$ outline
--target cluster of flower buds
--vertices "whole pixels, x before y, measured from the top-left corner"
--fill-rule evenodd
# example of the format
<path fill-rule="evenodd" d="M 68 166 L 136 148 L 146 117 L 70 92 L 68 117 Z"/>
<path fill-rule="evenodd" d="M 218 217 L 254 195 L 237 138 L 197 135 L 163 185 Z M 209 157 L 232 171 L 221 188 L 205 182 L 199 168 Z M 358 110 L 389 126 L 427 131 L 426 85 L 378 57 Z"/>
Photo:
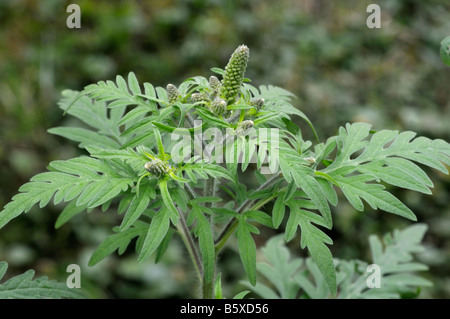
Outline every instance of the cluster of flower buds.
<path fill-rule="evenodd" d="M 219 79 L 215 76 L 210 76 L 209 81 L 209 85 L 212 91 L 210 95 L 212 101 L 213 100 L 216 99 L 215 98 L 220 96 L 221 92 L 221 83 Z"/>
<path fill-rule="evenodd" d="M 236 134 L 240 136 L 242 136 L 246 135 L 251 128 L 253 128 L 254 124 L 255 123 L 251 120 L 245 120 L 238 124 L 237 128 L 236 129 Z"/>
<path fill-rule="evenodd" d="M 313 157 L 304 157 L 306 158 L 302 158 L 309 163 L 311 165 L 315 164 L 316 163 L 316 159 Z"/>
<path fill-rule="evenodd" d="M 220 80 L 215 76 L 210 76 L 209 80 L 209 84 L 212 90 L 215 91 L 219 91 L 221 86 Z"/>
<path fill-rule="evenodd" d="M 160 178 L 164 176 L 170 172 L 170 165 L 167 163 L 157 158 L 147 163 L 144 166 L 145 169 L 153 175 L 157 177 L 158 178 Z"/>
<path fill-rule="evenodd" d="M 210 103 L 211 110 L 214 114 L 218 116 L 223 115 L 226 111 L 227 104 L 225 100 L 217 97 Z"/>
<path fill-rule="evenodd" d="M 211 100 L 209 96 L 207 94 L 203 93 L 193 93 L 191 96 L 191 98 L 194 103 L 201 102 L 210 102 Z"/>
<path fill-rule="evenodd" d="M 223 76 L 222 85 L 222 92 L 224 97 L 228 104 L 234 103 L 239 94 L 241 85 L 243 81 L 249 57 L 249 48 L 245 45 L 240 45 L 234 52 L 225 68 L 225 72 Z"/>
<path fill-rule="evenodd" d="M 174 103 L 178 100 L 179 96 L 179 92 L 176 86 L 172 84 L 168 84 L 166 88 L 168 96 L 168 100 L 170 104 L 172 104 Z"/>
<path fill-rule="evenodd" d="M 259 111 L 260 110 L 261 110 L 264 105 L 265 101 L 263 98 L 256 98 L 252 99 L 250 103 L 255 109 Z"/>

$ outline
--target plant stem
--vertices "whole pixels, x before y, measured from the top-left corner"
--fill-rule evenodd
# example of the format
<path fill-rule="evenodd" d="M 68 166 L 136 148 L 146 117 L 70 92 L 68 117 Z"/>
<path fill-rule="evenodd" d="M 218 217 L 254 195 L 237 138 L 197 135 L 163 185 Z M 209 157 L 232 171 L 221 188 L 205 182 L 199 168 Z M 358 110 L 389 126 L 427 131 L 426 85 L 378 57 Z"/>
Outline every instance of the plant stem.
<path fill-rule="evenodd" d="M 237 227 L 238 223 L 237 217 L 233 217 L 225 227 L 222 231 L 218 237 L 215 242 L 216 256 L 220 250 L 225 244 L 228 239 Z M 274 183 L 281 175 L 281 173 L 277 173 L 260 185 L 255 191 L 256 192 L 268 187 Z M 237 210 L 237 214 L 242 214 L 246 209 L 249 206 L 254 204 L 255 200 L 248 199 L 241 204 Z M 270 196 L 269 199 L 264 200 L 262 204 L 254 205 L 260 207 L 275 197 Z M 254 209 L 254 207 L 251 208 Z"/>
<path fill-rule="evenodd" d="M 196 191 L 195 193 L 194 189 L 190 186 L 188 184 L 188 183 L 186 183 L 184 184 L 185 188 L 189 194 L 192 200 L 193 199 L 197 197 Z"/>
<path fill-rule="evenodd" d="M 205 184 L 204 195 L 205 196 L 209 197 L 215 195 L 215 180 L 214 178 L 210 178 L 208 179 L 207 180 Z M 207 202 L 206 205 L 207 207 L 211 207 L 212 202 Z"/>
<path fill-rule="evenodd" d="M 190 235 L 190 243 L 186 244 L 191 256 L 193 263 L 197 270 L 198 275 L 201 282 L 202 298 L 205 299 L 212 299 L 214 295 L 213 293 L 214 289 L 214 275 L 211 281 L 206 281 L 204 276 L 204 272 L 199 270 L 203 268 L 199 256 L 195 248 L 194 243 Z M 206 196 L 215 196 L 215 179 L 209 179 L 206 184 L 206 188 L 205 191 L 207 192 Z M 197 196 L 194 190 L 185 182 L 185 189 L 192 199 L 196 198 Z M 184 228 L 189 232 L 184 217 L 181 224 L 186 226 Z M 213 220 L 211 217 L 211 227 L 213 227 Z M 216 254 L 214 264 L 214 269 L 217 258 Z M 211 207 L 211 205 L 208 206 Z"/>
<path fill-rule="evenodd" d="M 205 299 L 213 299 L 214 295 L 213 290 L 214 292 L 214 277 L 208 282 L 204 280 L 202 282 L 202 298 Z"/>
<path fill-rule="evenodd" d="M 225 227 L 222 232 L 217 239 L 215 243 L 215 250 L 216 256 L 217 256 L 219 252 L 223 247 L 233 233 L 236 229 L 238 225 L 238 220 L 234 217 Z"/>
<path fill-rule="evenodd" d="M 195 248 L 194 243 L 190 235 L 189 238 L 190 245 L 187 240 L 185 243 L 189 251 L 191 258 L 199 276 L 199 278 L 202 284 L 201 286 L 202 292 L 202 299 L 213 299 L 214 281 L 214 275 L 211 281 L 205 281 L 204 272 L 200 270 L 202 269 L 202 265 L 198 254 Z M 189 194 L 191 198 L 196 198 L 196 195 L 193 189 L 185 182 L 185 188 Z M 189 232 L 187 225 L 183 217 L 181 224 L 186 226 L 184 228 Z M 215 269 L 215 263 L 217 259 L 217 255 L 216 254 L 214 264 Z M 211 219 L 211 227 L 213 227 L 213 222 Z M 214 195 L 214 190 L 212 192 Z"/>
<path fill-rule="evenodd" d="M 185 219 L 181 211 L 177 207 L 180 217 L 180 221 L 177 226 L 177 228 L 183 241 L 184 242 L 190 256 L 193 264 L 198 275 L 200 280 L 203 280 L 203 271 L 202 264 L 193 239 L 190 232 Z"/>

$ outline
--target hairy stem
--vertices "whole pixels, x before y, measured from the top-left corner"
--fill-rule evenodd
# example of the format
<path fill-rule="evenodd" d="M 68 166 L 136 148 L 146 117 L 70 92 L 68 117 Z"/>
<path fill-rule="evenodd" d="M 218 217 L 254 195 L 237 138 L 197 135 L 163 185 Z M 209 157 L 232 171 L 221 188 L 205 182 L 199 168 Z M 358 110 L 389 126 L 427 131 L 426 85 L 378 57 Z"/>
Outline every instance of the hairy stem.
<path fill-rule="evenodd" d="M 217 256 L 219 252 L 223 247 L 228 240 L 231 235 L 233 234 L 236 229 L 238 225 L 238 220 L 234 217 L 227 225 L 224 229 L 219 237 L 216 241 L 215 245 L 216 255 Z M 249 210 L 257 210 L 278 196 L 278 193 L 276 193 L 260 201 L 252 206 L 251 206 Z"/>
<path fill-rule="evenodd" d="M 188 183 L 185 183 L 184 185 L 187 192 L 191 198 L 192 199 L 196 198 L 197 196 L 196 192 L 194 190 L 191 186 L 188 185 Z"/>
<path fill-rule="evenodd" d="M 211 281 L 206 281 L 204 276 L 204 272 L 199 271 L 198 273 L 200 277 L 199 277 L 201 281 L 202 299 L 213 299 L 214 281 L 214 275 Z M 197 269 L 201 269 L 200 267 L 202 266 L 198 254 L 195 250 L 195 254 L 190 255 L 193 256 L 197 256 L 196 258 L 192 258 L 194 265 Z M 196 198 L 197 196 L 194 190 L 186 183 L 185 184 L 185 188 L 187 192 L 191 198 Z M 215 185 L 213 185 L 212 190 L 212 196 L 214 196 L 215 190 L 214 192 Z M 211 227 L 213 227 L 213 221 L 211 217 Z M 214 268 L 217 258 L 217 254 L 214 263 Z M 182 223 L 185 224 L 187 229 L 187 227 L 186 222 Z M 193 241 L 191 237 L 192 246 L 193 245 Z"/>
<path fill-rule="evenodd" d="M 180 221 L 177 226 L 177 228 L 186 247 L 191 258 L 193 264 L 198 275 L 200 280 L 203 280 L 203 270 L 201 261 L 194 242 L 184 216 L 181 211 L 177 207 L 180 217 Z"/>
<path fill-rule="evenodd" d="M 205 184 L 204 195 L 205 196 L 209 197 L 215 195 L 215 180 L 214 178 L 210 178 L 208 179 L 207 180 Z M 206 205 L 207 207 L 211 207 L 212 205 L 212 203 L 211 202 L 207 202 Z"/>
<path fill-rule="evenodd" d="M 217 256 L 218 251 L 222 248 L 228 239 L 235 230 L 237 228 L 238 222 L 237 218 L 233 217 L 225 227 L 222 231 L 218 237 L 215 242 L 216 254 Z M 281 173 L 277 173 L 260 185 L 255 191 L 259 191 L 266 188 L 270 186 L 275 182 L 276 182 L 281 175 Z M 255 203 L 255 200 L 246 199 L 238 208 L 237 211 L 238 214 L 242 214 L 247 208 Z M 275 197 L 270 196 L 269 199 L 264 200 L 262 204 L 258 203 L 256 206 L 260 207 Z M 252 209 L 256 209 L 253 206 Z"/>
<path fill-rule="evenodd" d="M 204 272 L 200 271 L 197 271 L 201 282 L 202 298 L 205 299 L 212 299 L 214 295 L 214 275 L 211 281 L 206 281 L 204 276 Z M 201 261 L 197 252 L 193 248 L 189 251 L 195 251 L 195 253 L 190 255 L 192 259 L 194 265 L 196 269 L 202 269 Z M 194 190 L 186 183 L 184 185 L 187 192 L 191 198 L 196 198 L 197 196 Z M 213 221 L 211 217 L 211 227 L 213 227 Z M 214 263 L 214 269 L 217 258 L 217 254 Z M 194 245 L 192 238 L 191 239 L 192 245 Z M 214 197 L 214 187 L 212 193 Z M 187 226 L 184 220 L 183 224 Z M 190 247 L 187 244 L 186 247 Z M 193 258 L 192 256 L 197 256 Z"/>
<path fill-rule="evenodd" d="M 214 277 L 211 281 L 207 282 L 204 280 L 203 279 L 202 288 L 202 298 L 205 299 L 213 299 L 214 293 L 213 294 L 214 288 Z"/>

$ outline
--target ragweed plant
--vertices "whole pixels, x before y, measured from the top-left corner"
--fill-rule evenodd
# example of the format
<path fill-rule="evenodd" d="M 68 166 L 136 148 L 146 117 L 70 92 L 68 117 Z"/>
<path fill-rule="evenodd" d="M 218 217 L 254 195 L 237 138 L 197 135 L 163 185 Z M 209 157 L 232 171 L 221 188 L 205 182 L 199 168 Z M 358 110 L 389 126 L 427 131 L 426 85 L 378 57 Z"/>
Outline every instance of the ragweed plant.
<path fill-rule="evenodd" d="M 331 207 L 338 204 L 338 188 L 357 211 L 365 211 L 364 201 L 373 209 L 378 209 L 415 221 L 415 214 L 388 190 L 387 184 L 428 194 L 433 183 L 420 166 L 427 166 L 448 174 L 446 165 L 450 165 L 450 145 L 442 140 L 432 140 L 409 131 L 375 130 L 368 123 L 353 123 L 340 128 L 337 135 L 321 142 L 305 114 L 291 104 L 293 94 L 282 88 L 270 85 L 252 86 L 244 75 L 251 52 L 244 44 L 234 51 L 225 69 L 211 68 L 216 75 L 192 77 L 177 85 L 169 84 L 164 88 L 147 83 L 140 84 L 132 72 L 127 79 L 117 76 L 115 81 L 103 81 L 88 86 L 81 92 L 65 90 L 59 105 L 64 112 L 79 119 L 89 127 L 53 127 L 49 132 L 77 142 L 88 153 L 73 159 L 51 161 L 47 171 L 32 177 L 0 212 L 0 228 L 35 205 L 43 208 L 53 199 L 54 204 L 68 203 L 56 221 L 57 229 L 81 211 L 112 210 L 124 215 L 122 221 L 94 252 L 89 263 L 91 267 L 116 251 L 123 253 L 134 238 L 139 263 L 154 255 L 156 263 L 161 260 L 175 233 L 183 240 L 199 280 L 202 298 L 222 297 L 216 264 L 223 247 L 235 236 L 243 268 L 252 287 L 257 283 L 256 245 L 252 234 L 259 234 L 261 226 L 282 230 L 284 241 L 291 241 L 300 231 L 300 247 L 309 253 L 308 266 L 322 290 L 315 293 L 302 276 L 296 279 L 294 289 L 303 288 L 312 297 L 337 296 L 344 263 L 336 264 L 329 247 L 333 242 L 326 232 L 334 227 Z M 317 140 L 304 140 L 301 128 L 294 123 L 295 116 L 303 119 Z M 244 181 L 243 173 L 248 171 L 253 175 L 256 187 Z M 397 267 L 398 272 L 423 270 L 423 267 Z M 360 296 L 363 291 L 360 284 L 355 293 L 349 296 Z M 377 257 L 382 255 L 381 244 L 376 244 Z M 269 250 L 282 244 L 277 241 L 269 245 Z"/>

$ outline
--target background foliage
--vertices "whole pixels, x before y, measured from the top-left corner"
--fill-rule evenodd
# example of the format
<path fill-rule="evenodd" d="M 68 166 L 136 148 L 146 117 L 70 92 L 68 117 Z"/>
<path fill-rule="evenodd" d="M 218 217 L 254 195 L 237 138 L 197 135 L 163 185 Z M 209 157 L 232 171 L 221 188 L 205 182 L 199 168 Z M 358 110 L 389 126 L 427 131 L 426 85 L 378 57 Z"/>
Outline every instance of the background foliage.
<path fill-rule="evenodd" d="M 73 119 L 63 117 L 56 104 L 62 89 L 81 90 L 85 85 L 133 71 L 140 80 L 163 86 L 170 82 L 176 85 L 188 76 L 199 75 L 210 76 L 210 66 L 224 67 L 229 56 L 239 44 L 246 43 L 252 52 L 247 74 L 257 84 L 272 84 L 284 87 L 298 95 L 297 105 L 314 123 L 322 140 L 336 132 L 337 128 L 347 122 L 368 121 L 376 129 L 411 130 L 428 137 L 450 140 L 450 71 L 439 58 L 439 42 L 450 33 L 450 5 L 447 0 L 405 1 L 386 0 L 382 2 L 382 29 L 368 29 L 365 25 L 367 5 L 373 1 L 278 0 L 213 1 L 201 0 L 161 1 L 59 1 L 5 0 L 0 2 L 0 187 L 0 207 L 4 206 L 23 184 L 33 175 L 43 171 L 50 160 L 70 158 L 80 153 L 76 146 L 45 132 L 51 127 L 69 125 Z M 110 257 L 93 267 L 86 266 L 90 255 L 116 222 L 116 214 L 94 212 L 77 216 L 68 224 L 55 231 L 54 224 L 61 207 L 38 208 L 10 223 L 0 232 L 0 259 L 9 262 L 8 277 L 34 268 L 37 274 L 64 281 L 67 276 L 65 269 L 68 264 L 77 263 L 82 267 L 82 285 L 95 297 L 190 297 L 192 272 L 181 245 L 172 245 L 163 261 L 156 265 L 149 263 L 137 264 L 131 250 L 119 257 Z M 426 251 L 418 256 L 420 261 L 430 266 L 427 277 L 435 286 L 423 289 L 421 297 L 450 298 L 450 204 L 450 178 L 432 171 L 433 197 L 402 190 L 395 194 L 415 212 L 419 220 L 430 225 L 425 240 Z M 351 206 L 339 205 L 333 212 L 336 227 L 330 235 L 334 240 L 333 255 L 341 259 L 357 258 L 369 261 L 370 250 L 367 243 L 368 234 L 382 234 L 410 223 L 390 214 L 358 213 Z M 245 278 L 237 256 L 224 250 L 222 261 L 225 296 L 230 296 L 244 288 L 233 283 Z M 71 2 L 79 4 L 82 10 L 82 28 L 70 30 L 66 26 L 66 7 Z M 255 238 L 258 246 L 263 246 L 271 234 L 268 230 Z M 304 123 L 299 122 L 308 138 L 311 133 Z"/>

